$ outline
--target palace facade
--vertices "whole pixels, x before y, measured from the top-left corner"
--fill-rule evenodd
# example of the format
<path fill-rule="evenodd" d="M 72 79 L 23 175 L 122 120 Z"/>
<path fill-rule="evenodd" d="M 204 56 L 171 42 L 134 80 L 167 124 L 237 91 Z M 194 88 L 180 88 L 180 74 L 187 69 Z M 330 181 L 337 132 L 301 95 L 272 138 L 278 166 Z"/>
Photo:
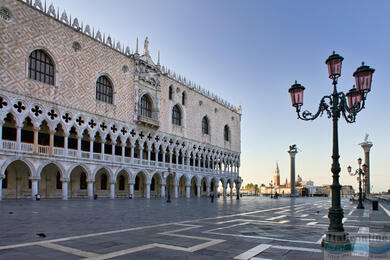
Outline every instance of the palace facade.
<path fill-rule="evenodd" d="M 241 107 L 235 107 L 180 75 L 161 65 L 159 55 L 155 64 L 150 54 L 148 37 L 144 40 L 142 53 L 138 49 L 138 38 L 134 51 L 88 25 L 83 24 L 52 5 L 47 6 L 39 0 L 0 0 L 0 199 L 36 198 L 36 194 L 40 194 L 41 198 L 93 198 L 95 194 L 101 197 L 165 197 L 168 192 L 174 197 L 193 197 L 208 196 L 222 187 L 223 196 L 227 196 L 227 187 L 232 195 L 234 186 L 238 192 L 242 183 L 239 176 L 240 158 L 240 135 Z"/>

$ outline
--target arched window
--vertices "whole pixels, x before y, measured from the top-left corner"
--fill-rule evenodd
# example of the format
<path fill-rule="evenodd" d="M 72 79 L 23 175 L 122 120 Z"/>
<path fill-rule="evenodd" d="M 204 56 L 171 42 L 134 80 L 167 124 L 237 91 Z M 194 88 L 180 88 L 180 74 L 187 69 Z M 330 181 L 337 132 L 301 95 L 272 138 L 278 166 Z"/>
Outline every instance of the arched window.
<path fill-rule="evenodd" d="M 151 182 L 151 186 L 150 187 L 151 191 L 154 191 L 155 189 L 155 178 L 153 177 Z"/>
<path fill-rule="evenodd" d="M 182 105 L 184 106 L 186 103 L 186 94 L 184 91 L 182 94 Z"/>
<path fill-rule="evenodd" d="M 106 174 L 102 174 L 101 177 L 101 184 L 100 186 L 101 190 L 106 190 L 107 188 L 107 176 Z"/>
<path fill-rule="evenodd" d="M 208 116 L 204 116 L 202 120 L 202 132 L 203 134 L 207 134 L 208 136 L 209 132 L 209 121 L 207 117 Z"/>
<path fill-rule="evenodd" d="M 135 182 L 134 189 L 138 191 L 139 189 L 139 185 L 140 179 L 138 175 L 137 175 L 135 179 Z"/>
<path fill-rule="evenodd" d="M 152 103 L 150 99 L 147 95 L 143 95 L 141 99 L 140 106 L 140 112 L 141 116 L 147 117 L 151 118 L 152 116 Z"/>
<path fill-rule="evenodd" d="M 124 190 L 125 188 L 125 179 L 123 175 L 120 175 L 119 178 L 119 190 Z"/>
<path fill-rule="evenodd" d="M 86 174 L 83 172 L 81 172 L 80 175 L 80 190 L 84 190 L 87 189 L 87 183 L 86 179 L 87 181 Z"/>
<path fill-rule="evenodd" d="M 31 53 L 29 57 L 28 72 L 28 77 L 34 80 L 36 80 L 47 84 L 54 85 L 54 79 L 55 71 L 54 64 L 51 58 L 47 53 L 42 50 L 36 50 Z"/>
<path fill-rule="evenodd" d="M 112 104 L 113 102 L 113 89 L 111 81 L 105 76 L 100 76 L 97 81 L 96 84 L 96 99 L 107 103 Z"/>
<path fill-rule="evenodd" d="M 173 108 L 172 113 L 172 123 L 176 125 L 181 126 L 181 112 L 178 106 L 179 105 L 175 105 Z"/>
<path fill-rule="evenodd" d="M 57 172 L 56 177 L 56 189 L 62 189 L 61 176 L 60 172 Z"/>
<path fill-rule="evenodd" d="M 7 169 L 5 172 L 5 177 L 2 181 L 2 187 L 3 189 L 7 189 L 8 187 L 8 182 L 7 173 Z"/>
<path fill-rule="evenodd" d="M 225 124 L 224 129 L 224 140 L 226 141 L 230 141 L 230 130 L 227 124 L 226 126 Z"/>
<path fill-rule="evenodd" d="M 172 100 L 173 91 L 172 86 L 169 86 L 169 100 Z"/>

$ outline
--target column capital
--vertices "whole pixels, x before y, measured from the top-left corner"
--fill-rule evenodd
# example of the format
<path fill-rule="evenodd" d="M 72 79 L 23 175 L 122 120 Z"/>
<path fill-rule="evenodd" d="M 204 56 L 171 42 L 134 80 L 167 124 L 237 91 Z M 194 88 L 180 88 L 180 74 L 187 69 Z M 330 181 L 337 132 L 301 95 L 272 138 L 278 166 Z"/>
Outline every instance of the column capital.
<path fill-rule="evenodd" d="M 87 183 L 94 183 L 96 181 L 93 179 L 87 179 Z"/>
<path fill-rule="evenodd" d="M 63 182 L 70 182 L 70 179 L 68 178 L 61 178 L 60 181 Z"/>
<path fill-rule="evenodd" d="M 38 176 L 31 176 L 30 175 L 29 180 L 33 181 L 36 180 L 40 180 L 40 177 Z"/>

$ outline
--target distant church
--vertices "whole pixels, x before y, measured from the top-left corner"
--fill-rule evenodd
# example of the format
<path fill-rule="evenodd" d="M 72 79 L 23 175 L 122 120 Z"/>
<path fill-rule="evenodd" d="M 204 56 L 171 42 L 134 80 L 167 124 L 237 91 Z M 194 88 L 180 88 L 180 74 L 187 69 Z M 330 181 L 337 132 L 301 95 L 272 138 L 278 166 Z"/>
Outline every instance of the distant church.
<path fill-rule="evenodd" d="M 290 189 L 291 185 L 291 183 L 286 179 L 285 184 L 281 184 L 280 181 L 280 170 L 277 162 L 276 165 L 273 184 L 272 181 L 269 186 L 265 186 L 261 187 L 260 192 L 260 193 L 265 195 L 270 194 L 275 194 L 275 191 L 276 192 L 281 195 L 290 195 L 291 191 Z M 308 181 L 303 181 L 299 174 L 296 178 L 296 194 L 298 194 L 301 196 L 308 196 L 310 193 L 311 187 L 314 187 L 314 182 L 310 180 Z"/>

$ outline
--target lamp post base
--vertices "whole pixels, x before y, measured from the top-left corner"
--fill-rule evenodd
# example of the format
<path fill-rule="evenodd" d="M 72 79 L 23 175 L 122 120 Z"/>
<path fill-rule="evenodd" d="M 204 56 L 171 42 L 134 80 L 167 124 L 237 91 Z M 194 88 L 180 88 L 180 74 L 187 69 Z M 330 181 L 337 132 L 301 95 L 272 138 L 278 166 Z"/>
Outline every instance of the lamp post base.
<path fill-rule="evenodd" d="M 359 201 L 357 208 L 358 209 L 364 209 L 364 207 L 362 203 L 360 202 Z"/>
<path fill-rule="evenodd" d="M 328 231 L 325 233 L 325 237 L 322 242 L 322 245 L 327 252 L 330 253 L 334 253 L 338 252 L 338 253 L 351 251 L 352 249 L 352 245 L 348 237 L 348 233 L 346 232 L 336 232 Z"/>

